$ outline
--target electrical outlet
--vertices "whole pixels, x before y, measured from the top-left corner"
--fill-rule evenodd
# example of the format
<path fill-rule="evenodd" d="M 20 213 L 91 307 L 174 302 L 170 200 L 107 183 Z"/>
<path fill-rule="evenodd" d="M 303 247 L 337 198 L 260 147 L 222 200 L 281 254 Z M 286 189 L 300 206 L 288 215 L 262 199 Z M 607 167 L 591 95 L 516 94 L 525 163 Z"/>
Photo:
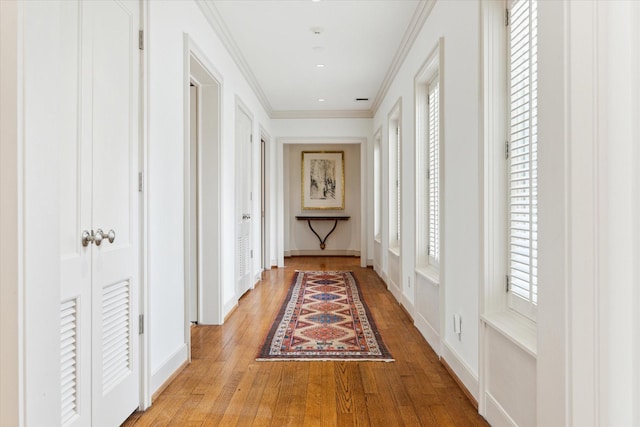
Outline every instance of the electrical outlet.
<path fill-rule="evenodd" d="M 456 333 L 457 334 L 459 339 L 461 339 L 461 316 L 458 314 L 454 314 L 453 317 L 453 325 L 454 333 Z"/>

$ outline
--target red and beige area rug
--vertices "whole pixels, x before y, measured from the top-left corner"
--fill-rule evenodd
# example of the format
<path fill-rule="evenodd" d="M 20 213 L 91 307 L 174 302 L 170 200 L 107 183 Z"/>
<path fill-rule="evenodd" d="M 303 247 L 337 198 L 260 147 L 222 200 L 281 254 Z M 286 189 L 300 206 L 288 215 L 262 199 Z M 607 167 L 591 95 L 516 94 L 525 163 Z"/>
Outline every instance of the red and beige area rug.
<path fill-rule="evenodd" d="M 353 360 L 394 361 L 383 342 L 366 305 L 360 295 L 358 282 L 351 272 L 308 272 L 296 272 L 288 294 L 270 330 L 258 356 L 258 360 Z"/>

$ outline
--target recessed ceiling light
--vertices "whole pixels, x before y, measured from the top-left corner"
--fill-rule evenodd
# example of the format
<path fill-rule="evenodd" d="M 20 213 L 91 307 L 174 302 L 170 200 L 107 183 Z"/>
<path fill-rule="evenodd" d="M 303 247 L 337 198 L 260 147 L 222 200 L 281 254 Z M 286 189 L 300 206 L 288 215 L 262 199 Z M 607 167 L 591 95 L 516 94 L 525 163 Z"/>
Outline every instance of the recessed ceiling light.
<path fill-rule="evenodd" d="M 316 67 L 319 68 L 324 68 L 325 66 L 325 64 L 316 64 Z"/>
<path fill-rule="evenodd" d="M 320 0 L 312 0 L 312 2 L 317 2 L 315 3 L 322 1 Z"/>
<path fill-rule="evenodd" d="M 323 98 L 319 98 L 318 101 L 321 102 L 325 102 L 325 99 Z"/>

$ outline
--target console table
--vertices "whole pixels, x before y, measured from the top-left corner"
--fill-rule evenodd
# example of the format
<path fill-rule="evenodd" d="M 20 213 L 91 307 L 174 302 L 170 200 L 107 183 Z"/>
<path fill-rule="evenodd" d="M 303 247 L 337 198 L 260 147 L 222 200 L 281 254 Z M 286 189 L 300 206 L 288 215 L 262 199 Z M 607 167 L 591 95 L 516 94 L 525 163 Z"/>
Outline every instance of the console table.
<path fill-rule="evenodd" d="M 319 241 L 321 250 L 325 250 L 325 243 L 327 239 L 333 232 L 336 229 L 338 221 L 343 221 L 348 220 L 351 216 L 296 216 L 296 220 L 306 220 L 311 231 L 315 234 Z M 311 222 L 314 221 L 334 221 L 333 227 L 327 234 L 324 238 L 321 238 L 319 234 L 313 229 Z"/>

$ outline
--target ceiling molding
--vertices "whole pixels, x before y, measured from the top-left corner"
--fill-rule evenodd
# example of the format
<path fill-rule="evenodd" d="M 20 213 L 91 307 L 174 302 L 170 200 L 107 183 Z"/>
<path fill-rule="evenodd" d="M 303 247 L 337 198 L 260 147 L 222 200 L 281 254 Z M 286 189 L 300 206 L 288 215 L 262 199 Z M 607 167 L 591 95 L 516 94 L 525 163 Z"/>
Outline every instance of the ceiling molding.
<path fill-rule="evenodd" d="M 405 33 L 400 45 L 388 70 L 377 94 L 376 95 L 371 109 L 374 115 L 375 115 L 397 74 L 424 25 L 437 0 L 421 0 L 417 7 L 412 19 Z"/>
<path fill-rule="evenodd" d="M 252 89 L 268 115 L 271 116 L 274 111 L 268 99 L 257 80 L 248 63 L 237 45 L 219 12 L 212 1 L 204 0 L 196 0 L 196 3 L 201 10 L 214 31 L 218 36 Z"/>
<path fill-rule="evenodd" d="M 323 118 L 321 119 L 336 118 L 373 118 L 373 111 L 369 110 L 280 110 L 278 111 L 272 111 L 270 117 L 273 119 L 316 119 Z"/>

